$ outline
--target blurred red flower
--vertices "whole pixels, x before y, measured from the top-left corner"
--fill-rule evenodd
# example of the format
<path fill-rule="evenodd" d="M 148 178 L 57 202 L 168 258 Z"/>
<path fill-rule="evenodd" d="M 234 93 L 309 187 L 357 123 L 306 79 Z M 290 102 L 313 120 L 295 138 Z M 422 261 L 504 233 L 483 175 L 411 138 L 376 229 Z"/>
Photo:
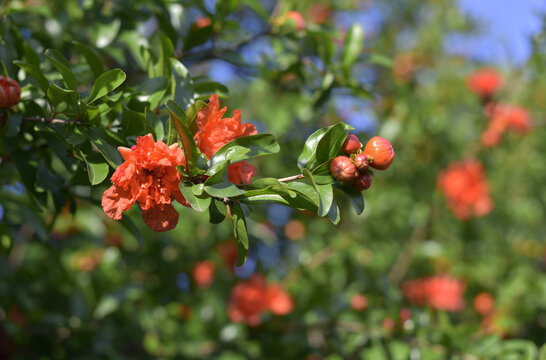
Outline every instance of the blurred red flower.
<path fill-rule="evenodd" d="M 497 70 L 489 68 L 484 68 L 475 71 L 468 75 L 466 82 L 467 86 L 470 91 L 483 98 L 488 99 L 499 89 L 502 84 L 503 79 L 501 74 Z"/>
<path fill-rule="evenodd" d="M 229 319 L 234 322 L 243 322 L 250 326 L 256 326 L 260 324 L 261 320 L 261 316 L 263 312 L 270 311 L 277 315 L 285 315 L 291 312 L 294 306 L 292 297 L 278 284 L 267 285 L 264 276 L 260 274 L 255 274 L 249 279 L 238 283 L 231 291 L 227 310 Z"/>
<path fill-rule="evenodd" d="M 473 305 L 475 310 L 482 315 L 485 316 L 489 314 L 493 311 L 494 307 L 494 300 L 491 294 L 490 294 L 486 292 L 481 292 L 483 293 L 478 294 L 474 299 Z"/>
<path fill-rule="evenodd" d="M 220 108 L 219 99 L 217 95 L 210 95 L 208 107 L 201 109 L 198 114 L 196 121 L 198 130 L 194 137 L 196 144 L 204 155 L 209 158 L 224 145 L 233 140 L 241 137 L 257 134 L 256 126 L 249 123 L 241 124 L 241 111 L 236 109 L 233 113 L 233 118 L 222 118 L 226 111 L 226 107 Z M 244 161 L 229 165 L 228 174 L 229 180 L 236 184 L 244 183 L 248 184 L 256 172 L 256 168 Z"/>
<path fill-rule="evenodd" d="M 490 196 L 490 191 L 488 183 L 485 177 L 484 169 L 481 163 L 474 159 L 468 159 L 460 162 L 453 162 L 444 170 L 439 173 L 437 180 L 437 186 L 445 195 L 447 204 L 456 217 L 462 220 L 467 220 L 473 217 L 480 217 L 489 214 L 493 208 L 493 201 Z"/>
<path fill-rule="evenodd" d="M 125 162 L 118 167 L 110 179 L 114 185 L 104 192 L 102 199 L 102 206 L 106 214 L 113 219 L 118 220 L 122 218 L 122 212 L 127 211 L 138 201 L 141 208 L 144 222 L 153 230 L 157 232 L 170 230 L 174 228 L 178 221 L 178 214 L 170 202 L 174 199 L 183 205 L 189 206 L 179 190 L 180 175 L 176 167 L 180 165 L 185 165 L 184 151 L 175 144 L 168 146 L 161 141 L 154 142 L 152 135 L 148 134 L 137 139 L 137 144 L 130 149 L 123 147 L 118 148 Z"/>
<path fill-rule="evenodd" d="M 351 306 L 351 308 L 357 311 L 360 311 L 366 309 L 368 305 L 368 300 L 366 296 L 362 294 L 354 294 L 351 298 L 350 302 Z"/>
<path fill-rule="evenodd" d="M 490 118 L 488 127 L 482 135 L 482 142 L 484 146 L 491 147 L 497 145 L 500 141 L 504 133 L 509 130 L 522 134 L 528 132 L 532 126 L 531 117 L 527 109 L 523 107 L 515 105 L 499 104 L 489 104 L 485 110 L 486 115 Z"/>
<path fill-rule="evenodd" d="M 193 269 L 193 278 L 195 282 L 199 288 L 205 289 L 211 286 L 214 280 L 215 265 L 212 261 L 206 260 L 197 263 Z"/>
<path fill-rule="evenodd" d="M 454 311 L 458 311 L 462 309 L 464 305 L 464 301 L 463 297 L 465 290 L 465 285 L 460 280 L 447 276 L 435 276 L 427 278 L 410 280 L 405 282 L 402 286 L 402 293 L 413 305 L 426 305 L 439 310 Z"/>

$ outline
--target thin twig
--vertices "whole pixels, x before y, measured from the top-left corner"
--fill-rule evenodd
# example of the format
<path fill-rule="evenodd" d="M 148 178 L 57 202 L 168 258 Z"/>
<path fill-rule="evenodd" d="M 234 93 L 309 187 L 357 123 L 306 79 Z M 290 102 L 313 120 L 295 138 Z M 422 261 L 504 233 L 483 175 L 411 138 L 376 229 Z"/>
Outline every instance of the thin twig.
<path fill-rule="evenodd" d="M 50 119 L 42 117 L 36 116 L 34 117 L 24 117 L 23 116 L 22 121 L 31 122 L 37 122 L 55 124 L 68 124 L 72 123 L 79 124 L 82 122 L 78 119 L 71 119 L 67 120 L 61 119 L 52 118 Z"/>
<path fill-rule="evenodd" d="M 279 182 L 287 182 L 296 180 L 304 178 L 304 176 L 303 174 L 300 174 L 296 175 L 288 177 L 278 179 Z"/>

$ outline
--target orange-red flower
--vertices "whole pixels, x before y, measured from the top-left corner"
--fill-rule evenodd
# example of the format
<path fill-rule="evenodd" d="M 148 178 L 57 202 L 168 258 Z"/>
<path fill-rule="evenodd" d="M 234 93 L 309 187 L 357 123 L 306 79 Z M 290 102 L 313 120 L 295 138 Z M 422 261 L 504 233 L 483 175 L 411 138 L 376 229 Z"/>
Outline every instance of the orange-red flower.
<path fill-rule="evenodd" d="M 482 142 L 485 146 L 490 147 L 497 145 L 506 131 L 511 130 L 520 133 L 525 133 L 529 131 L 531 127 L 531 117 L 527 109 L 521 106 L 502 104 L 489 104 L 486 108 L 486 113 L 490 118 L 488 127 L 482 135 Z"/>
<path fill-rule="evenodd" d="M 458 311 L 462 309 L 464 305 L 463 297 L 465 290 L 465 286 L 460 280 L 447 276 L 435 276 L 427 278 L 410 280 L 405 282 L 402 286 L 402 293 L 409 301 L 415 305 L 427 305 L 436 309 L 450 311 Z"/>
<path fill-rule="evenodd" d="M 473 72 L 467 77 L 466 82 L 467 86 L 470 91 L 483 98 L 486 99 L 490 98 L 500 87 L 502 84 L 502 78 L 501 74 L 497 71 L 493 69 L 487 68 L 483 68 Z"/>
<path fill-rule="evenodd" d="M 233 113 L 233 118 L 222 118 L 226 111 L 226 107 L 220 108 L 219 99 L 217 95 L 211 95 L 208 106 L 199 111 L 196 121 L 198 130 L 194 137 L 197 146 L 206 157 L 209 158 L 224 145 L 233 140 L 242 137 L 257 134 L 256 126 L 249 123 L 241 124 L 241 111 L 236 109 Z M 228 170 L 228 179 L 235 184 L 245 183 L 246 184 L 250 183 L 251 177 L 255 175 L 256 169 L 251 165 L 244 161 L 236 164 L 231 164 Z"/>
<path fill-rule="evenodd" d="M 367 308 L 368 304 L 368 300 L 366 296 L 362 294 L 355 294 L 351 297 L 350 302 L 351 308 L 357 311 L 361 311 Z"/>
<path fill-rule="evenodd" d="M 475 310 L 482 315 L 485 316 L 489 315 L 494 309 L 494 299 L 491 294 L 486 292 L 482 292 L 477 295 L 474 299 L 473 305 Z"/>
<path fill-rule="evenodd" d="M 489 214 L 493 208 L 493 201 L 490 196 L 490 192 L 488 183 L 485 177 L 485 172 L 483 166 L 479 161 L 472 159 L 468 159 L 460 162 L 453 162 L 449 166 L 438 175 L 437 182 L 438 187 L 445 195 L 447 204 L 456 217 L 462 220 L 467 220 L 473 217 L 480 217 Z"/>
<path fill-rule="evenodd" d="M 214 280 L 215 265 L 212 261 L 206 260 L 197 263 L 193 269 L 193 278 L 195 282 L 199 288 L 205 289 L 211 286 Z"/>
<path fill-rule="evenodd" d="M 260 274 L 254 274 L 250 279 L 238 283 L 231 291 L 227 310 L 229 319 L 234 322 L 243 322 L 250 326 L 256 326 L 260 324 L 261 320 L 261 316 L 263 312 L 270 311 L 277 315 L 285 315 L 289 313 L 293 310 L 293 298 L 278 284 L 267 285 L 264 276 Z"/>
<path fill-rule="evenodd" d="M 128 211 L 137 201 L 141 207 L 143 220 L 153 230 L 157 232 L 170 230 L 174 228 L 178 221 L 178 214 L 170 202 L 174 199 L 184 205 L 189 206 L 179 190 L 180 175 L 177 169 L 177 165 L 185 165 L 184 151 L 175 144 L 168 146 L 161 141 L 154 142 L 152 134 L 137 138 L 137 144 L 130 149 L 122 147 L 118 148 L 125 162 L 118 167 L 112 176 L 111 180 L 113 185 L 102 196 L 102 206 L 106 214 L 113 219 L 120 220 L 124 211 Z"/>

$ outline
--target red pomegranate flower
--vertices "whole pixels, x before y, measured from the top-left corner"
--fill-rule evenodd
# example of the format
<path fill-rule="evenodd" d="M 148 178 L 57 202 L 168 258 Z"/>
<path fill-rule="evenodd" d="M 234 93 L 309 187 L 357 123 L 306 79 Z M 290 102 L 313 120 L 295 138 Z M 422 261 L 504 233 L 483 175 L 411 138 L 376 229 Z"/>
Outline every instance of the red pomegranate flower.
<path fill-rule="evenodd" d="M 531 127 L 531 117 L 527 109 L 521 106 L 502 104 L 489 104 L 486 108 L 486 115 L 490 117 L 488 128 L 483 133 L 481 138 L 483 146 L 491 147 L 497 145 L 506 131 L 511 130 L 521 134 L 529 131 Z"/>
<path fill-rule="evenodd" d="M 204 155 L 209 158 L 224 145 L 233 140 L 244 136 L 255 135 L 257 132 L 255 125 L 249 123 L 241 124 L 241 111 L 236 109 L 233 113 L 233 118 L 222 118 L 226 111 L 226 107 L 220 108 L 219 99 L 217 95 L 210 95 L 208 107 L 199 111 L 196 119 L 198 130 L 194 137 L 196 144 Z M 228 170 L 228 176 L 230 181 L 236 184 L 244 183 L 246 184 L 250 183 L 251 177 L 255 175 L 256 169 L 251 165 L 243 161 L 235 164 L 231 164 Z"/>
<path fill-rule="evenodd" d="M 497 71 L 493 69 L 487 68 L 483 68 L 473 72 L 467 77 L 466 82 L 467 86 L 470 91 L 483 98 L 486 99 L 490 98 L 500 87 L 502 84 L 502 78 L 501 74 Z"/>
<path fill-rule="evenodd" d="M 483 166 L 479 161 L 472 159 L 468 159 L 460 162 L 453 162 L 444 170 L 438 175 L 437 182 L 438 187 L 445 195 L 447 204 L 456 217 L 462 220 L 467 220 L 473 217 L 480 217 L 489 214 L 493 208 L 493 201 L 490 196 L 490 192 L 488 183 L 485 177 L 485 172 Z"/>
<path fill-rule="evenodd" d="M 458 311 L 462 309 L 464 305 L 463 297 L 465 290 L 465 286 L 460 280 L 447 276 L 435 276 L 427 278 L 410 280 L 405 282 L 402 286 L 402 293 L 412 304 L 420 306 L 426 305 L 439 310 L 454 311 Z"/>
<path fill-rule="evenodd" d="M 201 261 L 196 264 L 193 269 L 193 278 L 195 282 L 199 288 L 205 289 L 211 286 L 214 280 L 215 266 L 213 262 L 209 260 L 204 260 L 206 261 Z"/>
<path fill-rule="evenodd" d="M 234 322 L 243 322 L 250 326 L 256 326 L 260 324 L 261 320 L 261 316 L 263 312 L 270 311 L 277 315 L 285 315 L 289 313 L 293 310 L 293 301 L 291 296 L 278 284 L 267 285 L 264 276 L 260 274 L 254 274 L 250 279 L 238 283 L 231 291 L 227 310 L 229 319 Z"/>
<path fill-rule="evenodd" d="M 168 146 L 161 141 L 154 142 L 152 134 L 137 138 L 137 144 L 130 149 L 122 147 L 118 148 L 125 162 L 118 167 L 112 176 L 111 180 L 113 185 L 102 196 L 102 206 L 105 212 L 110 218 L 118 220 L 122 218 L 122 211 L 128 211 L 137 201 L 141 207 L 143 220 L 151 229 L 157 232 L 170 230 L 174 228 L 178 221 L 178 214 L 170 202 L 174 199 L 185 206 L 189 206 L 179 190 L 180 175 L 177 169 L 177 165 L 185 165 L 184 151 L 175 144 Z"/>
<path fill-rule="evenodd" d="M 490 293 L 484 292 L 482 292 L 477 295 L 474 299 L 473 306 L 474 304 L 474 309 L 479 313 L 484 316 L 486 316 L 492 313 L 494 309 L 494 306 L 495 302 L 493 297 Z"/>

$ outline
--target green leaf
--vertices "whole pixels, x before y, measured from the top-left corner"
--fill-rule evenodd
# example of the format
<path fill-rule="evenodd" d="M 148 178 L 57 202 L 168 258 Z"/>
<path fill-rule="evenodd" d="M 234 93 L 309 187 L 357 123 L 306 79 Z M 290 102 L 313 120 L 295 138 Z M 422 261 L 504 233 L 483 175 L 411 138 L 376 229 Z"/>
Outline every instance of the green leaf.
<path fill-rule="evenodd" d="M 33 65 L 20 61 L 17 60 L 13 63 L 18 66 L 33 77 L 37 82 L 40 87 L 44 93 L 45 94 L 47 94 L 48 86 L 49 88 L 49 83 L 47 79 L 40 70 L 39 68 Z"/>
<path fill-rule="evenodd" d="M 216 197 L 222 198 L 226 197 L 226 198 L 238 196 L 244 194 L 244 190 L 239 189 L 232 183 L 228 181 L 228 172 L 229 162 L 224 163 L 224 167 L 218 171 L 213 175 L 206 180 L 204 184 L 205 185 L 204 190 L 210 195 Z"/>
<path fill-rule="evenodd" d="M 171 121 L 175 126 L 180 137 L 182 141 L 182 145 L 184 150 L 186 162 L 186 172 L 191 172 L 191 168 L 195 163 L 199 156 L 197 147 L 195 143 L 194 139 L 192 135 L 189 131 L 187 127 L 187 121 L 185 113 L 180 106 L 173 101 L 169 99 L 166 104 L 167 109 L 169 112 Z"/>
<path fill-rule="evenodd" d="M 128 108 L 126 103 L 123 103 L 122 108 L 122 120 L 121 118 L 122 126 L 121 133 L 124 137 L 128 136 L 132 136 L 141 135 L 149 131 L 148 130 L 146 122 L 145 115 L 146 114 L 135 111 Z"/>
<path fill-rule="evenodd" d="M 217 199 L 213 198 L 209 207 L 209 218 L 211 223 L 214 224 L 218 224 L 222 222 L 225 218 L 227 214 L 227 207 L 225 203 Z"/>
<path fill-rule="evenodd" d="M 94 127 L 91 133 L 91 139 L 92 143 L 96 146 L 105 159 L 114 169 L 123 162 L 123 159 L 119 153 L 116 147 L 111 144 L 107 141 L 108 135 L 105 130 L 99 127 Z"/>
<path fill-rule="evenodd" d="M 312 167 L 316 162 L 316 151 L 319 140 L 323 137 L 327 130 L 326 128 L 321 128 L 312 134 L 306 141 L 304 145 L 304 149 L 298 158 L 298 166 L 300 169 Z"/>
<path fill-rule="evenodd" d="M 345 37 L 344 46 L 341 56 L 340 64 L 343 69 L 348 75 L 353 65 L 357 59 L 362 50 L 363 46 L 364 38 L 364 31 L 363 27 L 359 24 L 354 23 L 349 29 Z"/>
<path fill-rule="evenodd" d="M 206 174 L 211 176 L 223 167 L 226 161 L 233 163 L 249 159 L 260 156 L 277 153 L 279 151 L 280 147 L 273 135 L 265 133 L 242 137 L 232 140 L 220 148 L 209 160 L 207 164 L 209 168 Z"/>
<path fill-rule="evenodd" d="M 323 185 L 327 184 L 331 184 L 335 182 L 335 180 L 332 176 L 330 170 L 330 164 L 331 160 L 317 166 L 312 172 L 314 178 L 317 184 Z"/>
<path fill-rule="evenodd" d="M 209 106 L 204 101 L 198 100 L 190 106 L 186 111 L 186 115 L 188 127 L 189 131 L 190 129 L 191 134 L 193 134 L 197 133 L 198 129 L 197 123 L 196 121 L 198 112 L 202 109 Z"/>
<path fill-rule="evenodd" d="M 194 79 L 194 84 L 195 98 L 204 99 L 208 99 L 211 94 L 216 94 L 220 97 L 225 97 L 230 93 L 227 87 L 220 83 L 212 81 L 205 81 L 197 82 L 196 83 Z"/>
<path fill-rule="evenodd" d="M 109 173 L 109 165 L 100 158 L 93 156 L 85 156 L 82 152 L 82 157 L 85 161 L 89 178 L 91 185 L 96 185 L 100 183 L 105 180 Z"/>
<path fill-rule="evenodd" d="M 318 210 L 317 214 L 322 217 L 327 215 L 329 211 L 332 204 L 333 198 L 332 189 L 331 185 L 317 185 L 311 172 L 307 169 L 303 169 L 302 172 L 303 175 L 311 180 L 313 187 L 318 197 Z"/>
<path fill-rule="evenodd" d="M 326 216 L 334 225 L 337 225 L 339 223 L 340 219 L 340 214 L 339 209 L 336 203 L 334 201 L 331 205 L 329 210 Z"/>
<path fill-rule="evenodd" d="M 71 42 L 77 47 L 82 54 L 89 66 L 96 80 L 104 71 L 104 67 L 102 62 L 100 58 L 94 50 L 87 46 L 77 41 Z"/>
<path fill-rule="evenodd" d="M 21 125 L 22 119 L 22 115 L 19 113 L 12 113 L 8 112 L 7 115 L 8 117 L 5 129 L 5 136 L 7 137 L 11 137 L 15 136 L 19 133 Z"/>
<path fill-rule="evenodd" d="M 198 184 L 194 184 L 196 185 L 180 182 L 179 187 L 182 194 L 186 200 L 187 200 L 191 207 L 197 211 L 202 212 L 208 209 L 211 203 L 211 197 L 205 194 L 199 196 L 194 193 L 192 188 Z"/>
<path fill-rule="evenodd" d="M 78 83 L 76 78 L 70 67 L 70 65 L 63 55 L 57 51 L 53 49 L 46 49 L 45 55 L 52 64 L 61 74 L 68 88 L 75 91 L 77 89 Z"/>
<path fill-rule="evenodd" d="M 174 57 L 174 48 L 173 44 L 169 38 L 165 35 L 159 31 L 160 45 L 160 49 L 159 60 L 155 67 L 155 74 L 158 76 L 162 76 L 168 79 L 171 75 L 171 62 L 170 58 Z"/>
<path fill-rule="evenodd" d="M 364 196 L 362 192 L 358 191 L 351 186 L 349 185 L 341 185 L 335 184 L 334 186 L 342 191 L 346 194 L 347 194 L 352 204 L 357 215 L 359 215 L 364 211 L 365 205 Z"/>
<path fill-rule="evenodd" d="M 151 110 L 156 109 L 167 90 L 168 85 L 168 81 L 166 77 L 156 77 L 147 80 L 135 89 L 135 92 L 139 93 L 142 92 L 147 95 L 137 95 L 139 101 L 149 102 Z"/>
<path fill-rule="evenodd" d="M 50 102 L 53 106 L 57 112 L 61 112 L 65 113 L 76 114 L 78 110 L 77 108 L 77 104 L 74 100 L 74 95 L 77 95 L 74 90 L 70 90 L 64 89 L 60 87 L 54 83 L 50 83 L 47 92 L 47 96 Z"/>
<path fill-rule="evenodd" d="M 117 18 L 114 18 L 105 23 L 93 22 L 93 26 L 89 30 L 89 38 L 93 41 L 95 46 L 100 49 L 106 47 L 111 44 L 116 37 L 120 29 L 121 25 L 121 19 Z"/>
<path fill-rule="evenodd" d="M 348 125 L 344 123 L 340 122 L 327 128 L 326 133 L 321 138 L 318 143 L 316 151 L 316 160 L 317 164 L 322 164 L 328 161 L 337 156 L 340 152 L 343 144 L 349 132 L 353 128 Z"/>
<path fill-rule="evenodd" d="M 241 266 L 245 263 L 248 253 L 249 243 L 246 224 L 246 220 L 243 212 L 239 204 L 235 204 L 230 206 L 230 210 L 233 222 L 235 239 L 237 239 L 238 249 L 238 253 L 237 266 Z"/>
<path fill-rule="evenodd" d="M 90 104 L 102 97 L 106 95 L 120 86 L 124 82 L 126 78 L 126 74 L 122 70 L 118 69 L 113 69 L 103 73 L 98 77 L 94 83 L 89 96 L 86 103 Z"/>
<path fill-rule="evenodd" d="M 393 64 L 393 63 L 392 59 L 384 55 L 374 53 L 372 54 L 371 54 L 368 60 L 368 62 L 372 64 L 390 68 L 392 68 Z"/>
<path fill-rule="evenodd" d="M 172 75 L 173 75 L 172 88 L 173 99 L 175 103 L 180 104 L 182 108 L 186 108 L 190 106 L 194 101 L 194 97 L 193 84 L 191 77 L 187 68 L 178 60 L 173 58 L 171 59 Z"/>

